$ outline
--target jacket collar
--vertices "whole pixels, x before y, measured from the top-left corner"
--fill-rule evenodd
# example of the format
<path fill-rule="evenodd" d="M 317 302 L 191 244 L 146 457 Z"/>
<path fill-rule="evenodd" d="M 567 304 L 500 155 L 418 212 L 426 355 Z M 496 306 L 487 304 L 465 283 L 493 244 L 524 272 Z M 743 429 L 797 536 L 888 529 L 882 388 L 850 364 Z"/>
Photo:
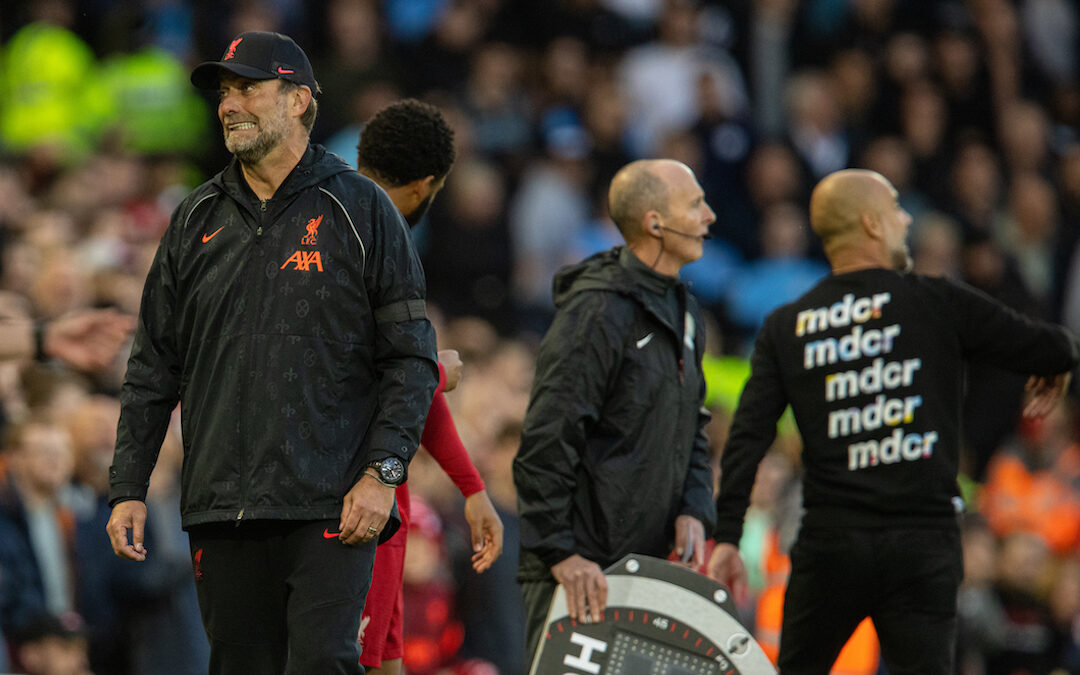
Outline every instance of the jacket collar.
<path fill-rule="evenodd" d="M 310 143 L 301 159 L 278 188 L 272 199 L 276 201 L 289 196 L 321 181 L 330 176 L 353 170 L 341 158 L 325 150 L 323 146 Z M 241 202 L 259 202 L 245 180 L 238 160 L 234 157 L 228 166 L 213 178 L 212 182 L 225 192 Z"/>
<path fill-rule="evenodd" d="M 629 248 L 630 247 L 620 247 L 618 263 L 627 272 L 638 285 L 651 292 L 663 295 L 670 289 L 681 283 L 678 278 L 667 276 L 659 273 L 645 265 Z"/>

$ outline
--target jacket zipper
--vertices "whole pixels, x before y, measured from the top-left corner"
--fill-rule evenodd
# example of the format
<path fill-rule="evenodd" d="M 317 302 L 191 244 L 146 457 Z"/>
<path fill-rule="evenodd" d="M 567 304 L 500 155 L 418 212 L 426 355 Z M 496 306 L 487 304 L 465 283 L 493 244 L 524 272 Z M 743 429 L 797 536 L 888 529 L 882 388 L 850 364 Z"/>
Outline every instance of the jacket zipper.
<path fill-rule="evenodd" d="M 239 481 L 241 485 L 240 496 L 240 508 L 235 519 L 235 523 L 238 527 L 242 520 L 245 512 L 243 482 L 244 484 L 244 454 L 241 450 L 240 463 L 240 472 Z M 256 241 L 260 239 L 263 231 L 262 220 L 265 216 L 267 209 L 267 198 L 260 200 L 260 211 L 262 216 L 256 230 Z"/>
<path fill-rule="evenodd" d="M 265 214 L 267 207 L 267 200 L 263 199 L 260 203 L 260 211 Z M 257 228 L 256 233 L 256 237 L 261 237 L 263 229 L 261 221 Z"/>

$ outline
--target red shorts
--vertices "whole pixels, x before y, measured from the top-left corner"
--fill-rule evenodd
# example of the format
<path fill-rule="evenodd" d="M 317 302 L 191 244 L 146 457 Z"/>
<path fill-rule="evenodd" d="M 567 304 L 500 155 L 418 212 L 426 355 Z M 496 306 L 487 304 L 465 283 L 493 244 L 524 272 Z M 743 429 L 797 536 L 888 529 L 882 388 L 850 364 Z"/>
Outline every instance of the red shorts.
<path fill-rule="evenodd" d="M 359 663 L 367 668 L 380 668 L 383 661 L 403 658 L 403 572 L 409 517 L 409 494 L 406 484 L 396 488 L 396 497 L 402 522 L 399 530 L 390 540 L 378 546 L 376 553 L 371 586 L 367 596 L 358 638 L 361 644 L 362 650 Z"/>

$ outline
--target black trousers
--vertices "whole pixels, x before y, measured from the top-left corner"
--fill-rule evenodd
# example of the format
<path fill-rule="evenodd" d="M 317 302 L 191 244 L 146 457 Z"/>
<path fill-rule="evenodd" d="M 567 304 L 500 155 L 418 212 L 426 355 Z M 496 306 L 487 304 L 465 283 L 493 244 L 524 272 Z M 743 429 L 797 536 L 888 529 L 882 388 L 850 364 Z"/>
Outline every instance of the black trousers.
<path fill-rule="evenodd" d="M 538 581 L 520 581 L 526 618 L 526 667 L 530 669 L 547 626 L 546 622 L 550 606 L 559 585 L 553 580 L 542 580 Z"/>
<path fill-rule="evenodd" d="M 785 597 L 778 666 L 782 675 L 828 673 L 839 652 L 858 624 L 867 616 L 872 619 L 881 645 L 882 657 L 891 675 L 952 675 L 955 645 L 957 592 L 963 574 L 960 538 L 958 529 L 870 529 L 822 528 L 802 531 L 791 553 L 792 570 Z"/>
<path fill-rule="evenodd" d="M 210 675 L 282 675 L 363 674 L 357 637 L 366 595 L 370 585 L 376 542 L 350 548 L 326 533 L 337 532 L 337 519 L 321 521 L 253 521 L 239 524 L 215 523 L 190 527 L 189 538 L 199 603 L 210 646 Z"/>

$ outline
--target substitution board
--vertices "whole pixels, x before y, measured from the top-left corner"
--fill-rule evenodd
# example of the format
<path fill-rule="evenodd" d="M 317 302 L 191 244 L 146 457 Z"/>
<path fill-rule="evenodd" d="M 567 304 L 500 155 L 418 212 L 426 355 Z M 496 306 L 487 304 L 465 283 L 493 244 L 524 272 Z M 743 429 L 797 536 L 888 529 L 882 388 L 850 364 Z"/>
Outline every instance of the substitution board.
<path fill-rule="evenodd" d="M 542 637 L 530 671 L 535 675 L 775 675 L 775 669 L 746 627 L 737 620 L 737 611 L 726 587 L 687 568 L 654 557 L 629 555 L 607 569 L 608 602 L 600 622 L 580 623 L 569 618 L 563 586 L 558 587 L 548 615 L 546 632 Z"/>

